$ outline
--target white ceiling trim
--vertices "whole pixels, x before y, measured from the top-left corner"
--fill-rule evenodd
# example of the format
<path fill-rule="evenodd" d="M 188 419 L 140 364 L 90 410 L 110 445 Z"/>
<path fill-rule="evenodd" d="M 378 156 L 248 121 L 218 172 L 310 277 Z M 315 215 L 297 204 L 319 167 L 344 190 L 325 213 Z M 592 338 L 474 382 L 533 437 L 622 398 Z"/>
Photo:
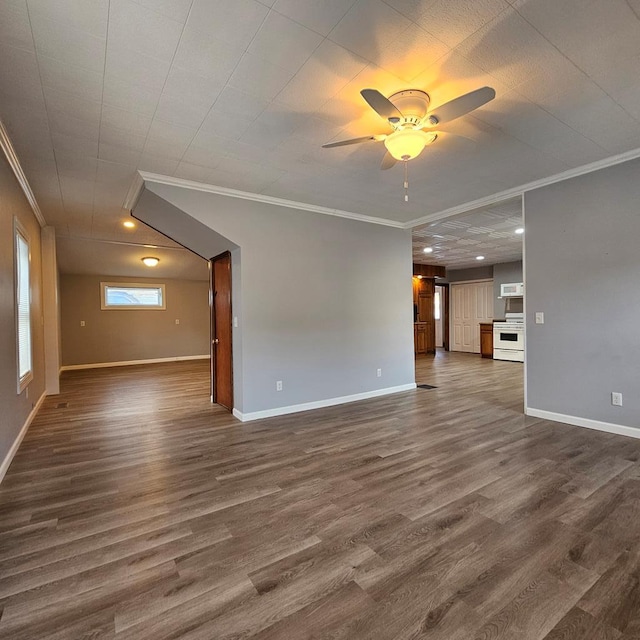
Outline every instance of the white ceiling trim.
<path fill-rule="evenodd" d="M 363 222 L 404 229 L 406 225 L 402 222 L 335 209 L 259 194 L 232 189 L 214 185 L 197 182 L 169 176 L 144 172 L 138 172 L 140 179 L 137 177 L 128 194 L 123 206 L 131 211 L 130 203 L 135 205 L 146 182 L 169 185 L 231 197 L 317 213 L 350 219 Z"/>
<path fill-rule="evenodd" d="M 33 212 L 41 227 L 47 226 L 47 223 L 40 209 L 34 194 L 31 188 L 11 140 L 2 120 L 0 118 L 0 145 L 19 184 Z"/>
<path fill-rule="evenodd" d="M 170 176 L 145 172 L 137 172 L 123 205 L 125 209 L 132 211 L 139 198 L 146 182 L 175 186 L 258 202 L 351 219 L 364 222 L 405 229 L 411 229 L 417 226 L 490 206 L 511 198 L 521 196 L 530 191 L 635 159 L 640 158 L 640 148 L 638 148 L 528 183 L 472 201 L 412 220 L 405 223 L 321 206 L 232 189 Z"/>
<path fill-rule="evenodd" d="M 569 170 L 535 181 L 479 199 L 419 218 L 405 223 L 404 228 L 412 228 L 427 223 L 472 211 L 475 209 L 484 208 L 514 197 L 521 196 L 530 191 L 612 166 L 635 159 L 640 158 L 640 148 L 633 150 Z"/>

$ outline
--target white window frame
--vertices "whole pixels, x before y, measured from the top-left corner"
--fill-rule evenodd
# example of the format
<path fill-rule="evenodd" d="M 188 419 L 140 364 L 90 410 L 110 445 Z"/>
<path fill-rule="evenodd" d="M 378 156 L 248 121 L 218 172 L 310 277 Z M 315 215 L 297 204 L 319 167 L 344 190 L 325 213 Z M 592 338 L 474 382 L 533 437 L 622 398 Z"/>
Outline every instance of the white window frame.
<path fill-rule="evenodd" d="M 101 310 L 166 310 L 166 291 L 165 284 L 151 283 L 117 282 L 100 282 Z M 106 287 L 161 289 L 162 304 L 157 306 L 128 304 L 108 305 L 106 302 Z"/>
<path fill-rule="evenodd" d="M 21 394 L 34 378 L 33 367 L 33 320 L 31 274 L 31 245 L 29 236 L 24 227 L 16 217 L 14 217 L 14 289 L 15 311 L 16 341 L 16 361 L 17 393 Z M 28 328 L 29 357 L 28 370 L 22 375 L 20 374 L 21 368 L 20 347 L 21 331 L 19 307 L 19 290 L 20 282 L 19 259 L 19 243 L 20 239 L 26 244 L 28 255 L 28 268 L 27 272 L 28 294 L 28 311 L 29 319 Z"/>

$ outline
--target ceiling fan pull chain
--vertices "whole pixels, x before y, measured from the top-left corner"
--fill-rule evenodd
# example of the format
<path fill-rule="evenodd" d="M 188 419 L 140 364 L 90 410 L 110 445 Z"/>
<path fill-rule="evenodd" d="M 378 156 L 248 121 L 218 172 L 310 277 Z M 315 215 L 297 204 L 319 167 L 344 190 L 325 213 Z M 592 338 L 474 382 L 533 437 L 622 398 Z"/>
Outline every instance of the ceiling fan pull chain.
<path fill-rule="evenodd" d="M 408 178 L 408 160 L 404 160 L 404 186 L 405 192 L 404 197 L 404 201 L 407 202 L 409 201 L 408 190 L 409 185 Z"/>

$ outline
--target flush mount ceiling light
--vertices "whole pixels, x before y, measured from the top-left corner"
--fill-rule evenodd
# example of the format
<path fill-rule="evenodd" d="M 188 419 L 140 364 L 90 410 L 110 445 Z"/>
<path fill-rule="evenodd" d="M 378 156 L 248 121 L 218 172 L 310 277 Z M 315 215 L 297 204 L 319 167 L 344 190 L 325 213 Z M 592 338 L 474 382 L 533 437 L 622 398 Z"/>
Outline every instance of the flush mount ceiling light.
<path fill-rule="evenodd" d="M 159 259 L 155 257 L 144 257 L 140 260 L 148 267 L 155 267 L 159 263 Z"/>
<path fill-rule="evenodd" d="M 122 223 L 124 227 L 128 228 L 130 229 L 135 227 L 135 223 L 134 222 L 130 220 L 127 220 Z"/>
<path fill-rule="evenodd" d="M 429 247 L 425 247 L 423 250 L 424 253 L 431 253 L 433 252 L 433 248 Z"/>
<path fill-rule="evenodd" d="M 480 256 L 476 256 L 476 260 L 481 261 L 485 259 L 485 256 L 479 255 Z"/>
<path fill-rule="evenodd" d="M 520 235 L 524 233 L 524 228 L 517 228 L 514 233 Z"/>

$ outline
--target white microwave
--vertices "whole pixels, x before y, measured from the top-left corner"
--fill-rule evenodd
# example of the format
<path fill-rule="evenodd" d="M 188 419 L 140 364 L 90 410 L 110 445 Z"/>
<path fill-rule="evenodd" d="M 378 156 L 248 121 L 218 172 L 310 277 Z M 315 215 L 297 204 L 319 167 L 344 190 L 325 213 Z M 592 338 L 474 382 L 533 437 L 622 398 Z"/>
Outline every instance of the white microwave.
<path fill-rule="evenodd" d="M 524 293 L 524 283 L 504 283 L 500 285 L 501 297 L 523 297 Z"/>

